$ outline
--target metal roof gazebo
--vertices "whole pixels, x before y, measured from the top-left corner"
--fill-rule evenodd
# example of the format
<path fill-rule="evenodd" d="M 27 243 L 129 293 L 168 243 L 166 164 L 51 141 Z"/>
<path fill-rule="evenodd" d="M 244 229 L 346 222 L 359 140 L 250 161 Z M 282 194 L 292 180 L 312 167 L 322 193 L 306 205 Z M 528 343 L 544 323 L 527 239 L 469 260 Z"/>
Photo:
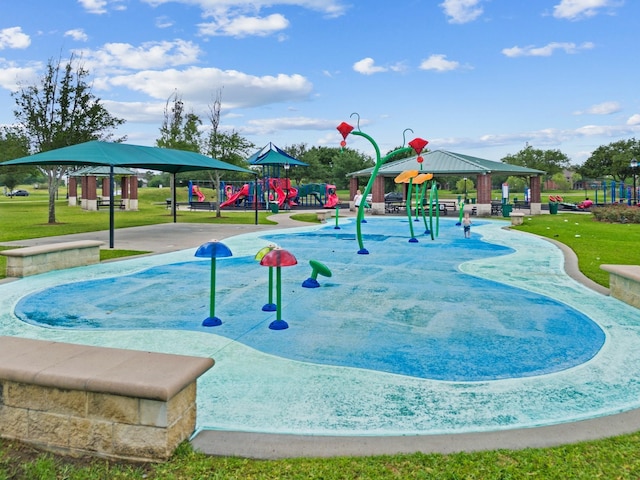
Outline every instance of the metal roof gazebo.
<path fill-rule="evenodd" d="M 376 181 L 373 190 L 372 208 L 384 211 L 384 177 L 395 177 L 406 170 L 418 170 L 438 176 L 448 175 L 455 176 L 477 176 L 477 205 L 479 215 L 489 215 L 491 211 L 491 174 L 503 174 L 511 176 L 525 176 L 530 178 L 532 213 L 540 213 L 540 179 L 546 172 L 540 170 L 484 159 L 463 154 L 440 150 L 436 150 L 421 155 L 423 160 L 421 164 L 417 160 L 418 156 L 409 157 L 387 163 L 379 168 Z M 350 190 L 352 198 L 358 187 L 358 177 L 369 177 L 374 168 L 368 168 L 348 174 L 351 178 Z"/>

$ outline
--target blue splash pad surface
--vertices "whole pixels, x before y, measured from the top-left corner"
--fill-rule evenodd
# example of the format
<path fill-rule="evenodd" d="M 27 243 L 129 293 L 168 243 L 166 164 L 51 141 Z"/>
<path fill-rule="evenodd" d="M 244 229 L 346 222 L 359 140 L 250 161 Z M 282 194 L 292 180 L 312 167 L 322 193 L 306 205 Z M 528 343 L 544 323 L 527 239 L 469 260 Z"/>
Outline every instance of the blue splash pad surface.
<path fill-rule="evenodd" d="M 276 317 L 275 312 L 263 312 L 261 308 L 268 300 L 268 271 L 251 256 L 217 259 L 215 313 L 224 323 L 218 327 L 201 327 L 202 320 L 209 315 L 210 260 L 197 260 L 158 266 L 124 276 L 61 285 L 31 294 L 18 302 L 14 313 L 24 321 L 43 326 L 67 329 L 150 330 L 173 329 L 212 333 L 237 341 L 261 352 L 288 359 L 310 363 L 359 368 L 428 379 L 458 381 L 479 381 L 533 376 L 561 371 L 584 363 L 595 356 L 606 340 L 602 329 L 588 317 L 569 306 L 552 298 L 460 272 L 459 264 L 513 254 L 509 247 L 484 242 L 478 234 L 464 240 L 460 227 L 451 222 L 443 222 L 437 240 L 418 234 L 419 243 L 408 243 L 408 221 L 371 221 L 364 227 L 364 244 L 371 254 L 358 256 L 354 222 L 337 230 L 328 225 L 315 232 L 263 235 L 263 239 L 281 246 L 297 256 L 298 266 L 282 268 L 282 315 L 290 328 L 276 332 L 266 328 Z M 331 278 L 317 277 L 322 287 L 308 290 L 300 285 L 311 273 L 309 259 L 323 262 L 333 273 Z"/>

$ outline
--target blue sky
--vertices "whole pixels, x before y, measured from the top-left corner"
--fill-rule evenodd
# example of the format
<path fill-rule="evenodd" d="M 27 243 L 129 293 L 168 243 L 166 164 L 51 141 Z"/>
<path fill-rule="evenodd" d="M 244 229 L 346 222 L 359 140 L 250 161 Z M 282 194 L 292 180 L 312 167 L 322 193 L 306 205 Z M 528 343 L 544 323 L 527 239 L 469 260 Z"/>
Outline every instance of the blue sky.
<path fill-rule="evenodd" d="M 429 140 L 429 149 L 443 149 L 495 160 L 518 152 L 528 144 L 536 148 L 562 150 L 576 165 L 585 161 L 596 147 L 640 135 L 640 69 L 638 61 L 640 2 L 633 0 L 366 0 L 133 0 L 0 0 L 0 124 L 12 123 L 14 103 L 11 93 L 21 84 L 36 84 L 48 60 L 77 53 L 92 76 L 93 90 L 112 114 L 127 120 L 117 133 L 128 137 L 128 143 L 153 145 L 158 136 L 166 100 L 177 90 L 189 110 L 206 118 L 209 106 L 219 89 L 222 94 L 222 128 L 233 129 L 260 147 L 271 141 L 280 146 L 296 144 L 338 146 L 341 139 L 335 128 L 341 121 L 356 122 L 351 113 L 359 113 L 361 129 L 375 139 L 383 153 L 402 144 L 405 128 L 407 141 L 416 136 Z M 349 137 L 349 146 L 372 155 L 371 147 L 360 137 Z"/>

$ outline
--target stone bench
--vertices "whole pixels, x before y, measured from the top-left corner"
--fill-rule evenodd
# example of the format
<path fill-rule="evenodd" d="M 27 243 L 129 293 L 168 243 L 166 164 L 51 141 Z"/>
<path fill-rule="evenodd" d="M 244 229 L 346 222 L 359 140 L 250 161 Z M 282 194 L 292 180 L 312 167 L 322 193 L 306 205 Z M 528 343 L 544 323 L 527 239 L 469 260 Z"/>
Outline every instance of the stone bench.
<path fill-rule="evenodd" d="M 640 266 L 636 265 L 624 265 L 602 264 L 601 269 L 609 272 L 610 286 L 610 294 L 611 296 L 637 308 L 640 308 Z"/>
<path fill-rule="evenodd" d="M 511 221 L 511 225 L 515 226 L 520 225 L 522 225 L 524 220 L 524 213 L 520 212 L 511 212 L 510 215 Z"/>
<path fill-rule="evenodd" d="M 177 446 L 194 432 L 196 421 L 196 379 L 214 365 L 214 359 L 89 346 L 4 336 L 0 336 L 0 437 L 19 440 L 43 448 L 74 456 L 87 455 L 139 461 L 163 461 L 169 458 Z"/>
<path fill-rule="evenodd" d="M 328 209 L 326 210 L 319 210 L 315 212 L 319 221 L 324 222 L 326 222 L 327 218 L 331 218 L 332 211 Z"/>
<path fill-rule="evenodd" d="M 100 262 L 100 247 L 104 242 L 87 240 L 26 247 L 8 250 L 0 251 L 0 255 L 7 257 L 6 272 L 6 277 L 24 277 L 60 269 L 96 264 Z"/>

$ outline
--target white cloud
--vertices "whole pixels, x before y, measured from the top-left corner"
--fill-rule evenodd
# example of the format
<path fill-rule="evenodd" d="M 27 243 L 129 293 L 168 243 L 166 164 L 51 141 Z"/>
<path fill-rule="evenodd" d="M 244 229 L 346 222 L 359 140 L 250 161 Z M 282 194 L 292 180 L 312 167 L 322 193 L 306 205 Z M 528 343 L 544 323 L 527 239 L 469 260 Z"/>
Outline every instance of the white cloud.
<path fill-rule="evenodd" d="M 481 5 L 480 7 L 481 0 L 445 0 L 440 5 L 443 9 L 445 13 L 449 18 L 449 23 L 468 23 L 478 18 L 483 12 Z"/>
<path fill-rule="evenodd" d="M 264 8 L 272 8 L 278 5 L 284 5 L 295 6 L 321 12 L 328 17 L 337 17 L 343 15 L 347 9 L 347 5 L 342 0 L 141 0 L 153 6 L 157 6 L 168 3 L 181 3 L 189 5 L 197 5 L 203 12 L 203 16 L 222 15 L 226 12 L 234 11 L 239 13 L 248 12 L 258 12 Z M 99 1 L 97 0 L 83 0 L 86 1 Z"/>
<path fill-rule="evenodd" d="M 73 29 L 65 32 L 64 35 L 66 37 L 70 37 L 77 41 L 81 41 L 86 42 L 88 39 L 88 35 L 81 29 Z"/>
<path fill-rule="evenodd" d="M 184 70 L 170 69 L 162 71 L 147 70 L 128 75 L 120 75 L 104 80 L 106 85 L 117 87 L 124 87 L 130 90 L 144 93 L 152 98 L 164 101 L 177 88 L 184 100 L 196 106 L 196 110 L 206 111 L 206 107 L 211 101 L 212 92 L 219 88 L 224 88 L 224 108 L 247 108 L 283 102 L 307 100 L 312 91 L 312 85 L 305 77 L 298 75 L 256 76 L 233 70 L 222 70 L 214 68 L 191 67 Z"/>
<path fill-rule="evenodd" d="M 372 58 L 368 57 L 353 63 L 353 70 L 359 73 L 366 75 L 370 75 L 374 74 L 388 71 L 388 68 L 375 65 L 375 62 Z"/>
<path fill-rule="evenodd" d="M 105 0 L 77 0 L 81 5 L 87 12 L 97 14 L 102 14 L 107 12 L 106 7 L 108 2 Z"/>
<path fill-rule="evenodd" d="M 633 126 L 640 125 L 640 114 L 634 114 L 627 120 L 626 124 L 630 126 Z"/>
<path fill-rule="evenodd" d="M 274 33 L 279 32 L 289 27 L 289 22 L 282 14 L 273 14 L 266 17 L 260 17 L 238 16 L 233 18 L 225 17 L 216 17 L 216 21 L 213 22 L 198 24 L 199 30 L 202 35 L 214 36 L 221 35 L 225 36 L 242 37 L 253 35 L 256 36 L 267 36 Z"/>
<path fill-rule="evenodd" d="M 420 69 L 425 70 L 434 70 L 440 72 L 455 70 L 461 67 L 458 61 L 451 61 L 446 59 L 446 55 L 440 54 L 433 54 L 428 58 L 422 61 L 420 65 Z"/>
<path fill-rule="evenodd" d="M 587 109 L 583 111 L 578 111 L 573 114 L 580 115 L 586 114 L 603 115 L 607 115 L 619 112 L 622 109 L 619 103 L 614 101 L 611 101 L 593 105 Z"/>
<path fill-rule="evenodd" d="M 302 117 L 282 117 L 280 118 L 259 119 L 249 120 L 243 129 L 243 133 L 247 134 L 264 135 L 270 135 L 283 130 L 328 131 L 334 130 L 339 123 L 335 120 L 330 120 Z"/>
<path fill-rule="evenodd" d="M 165 29 L 163 28 L 168 28 L 174 25 L 174 21 L 170 18 L 166 16 L 160 16 L 155 19 L 155 26 L 158 28 Z"/>
<path fill-rule="evenodd" d="M 553 16 L 556 18 L 572 20 L 577 20 L 598 15 L 598 9 L 620 6 L 623 3 L 619 1 L 605 0 L 561 0 L 561 2 L 554 7 Z"/>
<path fill-rule="evenodd" d="M 4 88 L 10 91 L 14 91 L 18 90 L 21 84 L 31 85 L 40 77 L 42 70 L 42 64 L 35 64 L 19 67 L 12 62 L 8 62 L 0 58 L 0 87 Z"/>
<path fill-rule="evenodd" d="M 175 41 L 148 42 L 136 47 L 127 43 L 109 43 L 97 50 L 80 50 L 76 51 L 82 58 L 86 68 L 97 74 L 106 70 L 113 69 L 117 70 L 126 69 L 138 70 L 191 64 L 196 62 L 201 52 L 199 47 L 190 41 L 174 40 Z"/>
<path fill-rule="evenodd" d="M 531 46 L 523 47 L 516 46 L 503 49 L 501 53 L 508 57 L 537 56 L 550 56 L 557 50 L 561 50 L 568 54 L 575 54 L 582 50 L 594 49 L 595 45 L 591 42 L 585 42 L 580 45 L 570 42 L 552 42 L 544 46 L 540 47 Z"/>
<path fill-rule="evenodd" d="M 107 13 L 108 9 L 107 7 L 111 7 L 112 10 L 121 11 L 126 9 L 126 5 L 122 2 L 125 0 L 77 0 L 80 5 L 89 13 L 96 14 L 102 14 Z"/>
<path fill-rule="evenodd" d="M 28 34 L 23 33 L 21 27 L 11 27 L 0 30 L 0 50 L 5 48 L 18 49 L 25 49 L 31 44 L 31 40 Z"/>

